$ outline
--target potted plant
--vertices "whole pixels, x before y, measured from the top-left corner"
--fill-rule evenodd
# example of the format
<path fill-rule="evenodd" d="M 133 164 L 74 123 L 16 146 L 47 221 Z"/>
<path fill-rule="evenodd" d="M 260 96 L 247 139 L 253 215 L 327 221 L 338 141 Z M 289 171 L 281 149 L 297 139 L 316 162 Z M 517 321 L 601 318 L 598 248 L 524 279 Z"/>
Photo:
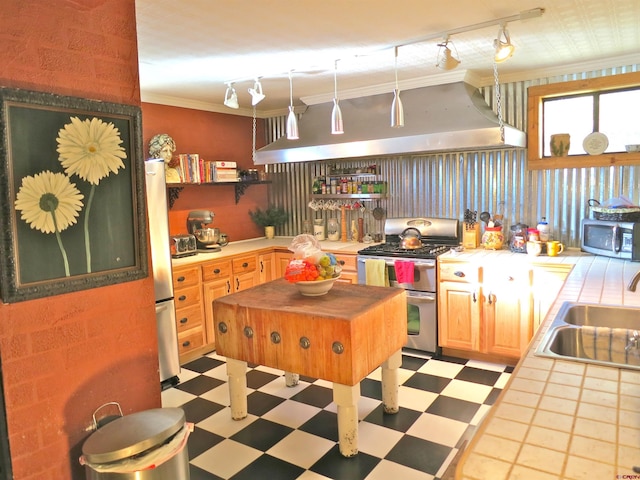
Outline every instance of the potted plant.
<path fill-rule="evenodd" d="M 287 222 L 289 215 L 282 207 L 278 207 L 271 205 L 269 205 L 266 210 L 262 210 L 258 207 L 253 211 L 249 211 L 249 215 L 256 225 L 260 226 L 265 228 L 265 234 L 266 238 L 273 238 L 274 236 L 275 227 L 282 225 Z"/>

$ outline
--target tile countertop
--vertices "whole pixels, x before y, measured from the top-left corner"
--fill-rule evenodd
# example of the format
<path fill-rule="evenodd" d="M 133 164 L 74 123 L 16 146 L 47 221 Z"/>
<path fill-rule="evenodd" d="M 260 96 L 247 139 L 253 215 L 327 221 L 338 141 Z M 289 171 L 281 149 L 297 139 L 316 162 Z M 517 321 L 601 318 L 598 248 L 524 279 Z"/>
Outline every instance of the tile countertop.
<path fill-rule="evenodd" d="M 220 252 L 208 253 L 199 253 L 196 255 L 171 260 L 174 267 L 183 266 L 206 261 L 219 259 L 234 255 L 266 249 L 279 248 L 286 250 L 294 237 L 276 237 L 272 239 L 267 239 L 263 237 L 259 238 L 232 242 L 222 248 Z M 320 244 L 323 251 L 340 252 L 347 254 L 355 254 L 359 251 L 373 244 L 369 244 L 354 242 L 349 242 L 321 241 Z"/>
<path fill-rule="evenodd" d="M 640 371 L 538 357 L 533 354 L 546 330 L 564 301 L 611 304 L 640 307 L 640 289 L 636 292 L 628 292 L 625 287 L 640 268 L 640 264 L 568 251 L 552 259 L 563 259 L 575 265 L 529 348 L 516 367 L 507 386 L 474 435 L 459 461 L 456 473 L 457 479 L 526 480 L 639 478 L 631 468 L 640 464 Z M 544 262 L 543 256 L 534 258 Z"/>

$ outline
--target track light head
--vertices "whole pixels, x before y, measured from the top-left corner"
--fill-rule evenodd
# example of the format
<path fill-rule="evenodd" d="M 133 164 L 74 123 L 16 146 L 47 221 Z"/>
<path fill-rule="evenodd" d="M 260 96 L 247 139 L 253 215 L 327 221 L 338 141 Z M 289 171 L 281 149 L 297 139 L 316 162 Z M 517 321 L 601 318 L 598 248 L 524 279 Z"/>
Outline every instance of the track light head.
<path fill-rule="evenodd" d="M 515 51 L 515 47 L 511 43 L 509 34 L 506 25 L 502 24 L 500 27 L 497 38 L 494 41 L 494 45 L 495 53 L 494 58 L 495 62 L 499 63 L 504 61 L 511 57 Z M 504 41 L 501 39 L 504 38 Z"/>
<path fill-rule="evenodd" d="M 263 94 L 262 87 L 260 80 L 256 78 L 253 88 L 249 88 L 248 91 L 251 95 L 252 99 L 252 106 L 254 106 L 261 102 L 266 96 Z"/>
<path fill-rule="evenodd" d="M 436 67 L 445 70 L 452 70 L 456 68 L 461 62 L 458 57 L 459 57 L 458 53 L 456 48 L 455 57 L 449 47 L 450 43 L 455 49 L 455 44 L 447 38 L 443 43 L 439 43 L 438 46 L 439 48 L 437 60 Z"/>
<path fill-rule="evenodd" d="M 233 83 L 228 83 L 227 88 L 225 94 L 224 105 L 230 108 L 237 109 L 239 108 L 238 99 L 237 94 L 234 87 L 233 88 Z"/>

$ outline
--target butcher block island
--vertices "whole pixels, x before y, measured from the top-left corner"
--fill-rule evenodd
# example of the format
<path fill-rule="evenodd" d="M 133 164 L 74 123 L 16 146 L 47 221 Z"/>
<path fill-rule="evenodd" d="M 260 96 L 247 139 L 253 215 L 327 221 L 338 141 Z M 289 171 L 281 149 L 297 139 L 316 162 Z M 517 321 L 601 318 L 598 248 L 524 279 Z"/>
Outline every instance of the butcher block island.
<path fill-rule="evenodd" d="M 401 289 L 337 283 L 327 294 L 315 297 L 303 296 L 295 285 L 281 278 L 249 289 L 214 300 L 213 305 L 216 321 L 216 352 L 227 358 L 232 417 L 238 420 L 247 416 L 246 397 L 246 375 L 247 362 L 264 365 L 293 373 L 334 382 L 334 400 L 338 407 L 338 426 L 341 454 L 351 456 L 357 454 L 357 404 L 360 393 L 359 382 L 378 367 L 382 365 L 383 403 L 386 413 L 396 413 L 398 409 L 398 369 L 401 363 L 401 349 L 406 340 L 407 309 L 405 291 Z"/>

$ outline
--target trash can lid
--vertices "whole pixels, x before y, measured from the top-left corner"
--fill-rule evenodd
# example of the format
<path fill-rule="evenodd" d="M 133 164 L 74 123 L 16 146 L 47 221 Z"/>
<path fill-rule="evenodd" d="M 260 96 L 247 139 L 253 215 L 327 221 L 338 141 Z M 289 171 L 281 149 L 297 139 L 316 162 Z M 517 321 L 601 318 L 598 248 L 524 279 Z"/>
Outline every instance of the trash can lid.
<path fill-rule="evenodd" d="M 157 408 L 123 416 L 105 425 L 94 432 L 83 444 L 82 452 L 87 462 L 96 464 L 112 462 L 125 459 L 150 449 L 161 445 L 185 425 L 185 412 L 179 408 Z"/>

